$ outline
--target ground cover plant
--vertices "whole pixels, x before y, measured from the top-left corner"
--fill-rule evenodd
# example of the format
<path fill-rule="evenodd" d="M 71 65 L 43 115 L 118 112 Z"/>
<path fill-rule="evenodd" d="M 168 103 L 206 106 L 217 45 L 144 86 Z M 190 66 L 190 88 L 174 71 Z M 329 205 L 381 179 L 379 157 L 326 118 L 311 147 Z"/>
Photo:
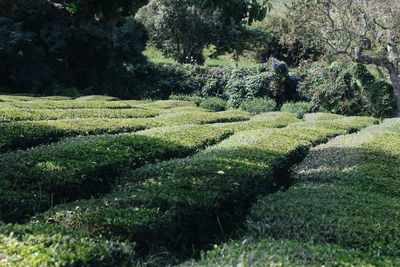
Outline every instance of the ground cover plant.
<path fill-rule="evenodd" d="M 217 246 L 202 257 L 199 262 L 188 262 L 184 266 L 230 266 L 234 265 L 251 266 L 265 266 L 265 263 L 299 266 L 352 266 L 356 265 L 369 266 L 395 266 L 399 265 L 400 231 L 398 226 L 400 205 L 399 196 L 399 161 L 400 121 L 396 119 L 387 119 L 380 125 L 367 128 L 356 134 L 341 136 L 325 144 L 312 148 L 310 154 L 295 170 L 296 184 L 287 191 L 261 197 L 253 208 L 246 224 L 246 235 L 240 240 Z"/>

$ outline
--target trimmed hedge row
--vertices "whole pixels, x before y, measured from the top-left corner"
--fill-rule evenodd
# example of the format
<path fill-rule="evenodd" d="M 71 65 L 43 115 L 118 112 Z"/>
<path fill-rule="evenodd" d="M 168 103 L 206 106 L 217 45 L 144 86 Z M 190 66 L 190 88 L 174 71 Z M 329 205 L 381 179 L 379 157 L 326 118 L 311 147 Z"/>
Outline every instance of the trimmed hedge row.
<path fill-rule="evenodd" d="M 87 198 L 94 194 L 107 192 L 118 177 L 133 169 L 158 160 L 163 160 L 175 157 L 182 157 L 195 152 L 200 148 L 220 140 L 231 134 L 229 130 L 212 127 L 192 125 L 180 128 L 174 128 L 167 134 L 158 135 L 152 132 L 146 132 L 138 134 L 125 134 L 70 138 L 47 146 L 42 146 L 26 151 L 11 152 L 0 155 L 0 220 L 17 221 L 26 218 L 33 213 L 44 210 L 57 203 L 64 201 L 69 201 L 80 198 Z"/>
<path fill-rule="evenodd" d="M 235 132 L 247 130 L 251 130 L 267 128 L 281 128 L 289 125 L 295 123 L 303 121 L 299 119 L 295 115 L 291 113 L 277 112 L 270 112 L 268 113 L 264 113 L 251 117 L 248 121 L 225 123 L 216 123 L 212 125 L 215 127 L 222 127 L 226 129 L 229 129 Z"/>
<path fill-rule="evenodd" d="M 148 128 L 161 126 L 164 124 L 155 120 L 144 118 L 118 119 L 112 118 L 90 118 L 86 119 L 55 120 L 43 121 L 25 121 L 0 123 L 0 152 L 27 148 L 56 141 L 63 137 L 70 137 L 78 135 L 92 135 L 108 133 L 110 134 L 114 133 L 131 132 L 147 129 Z"/>
<path fill-rule="evenodd" d="M 285 265 L 301 266 L 400 266 L 400 179 L 400 119 L 390 119 L 380 125 L 367 128 L 356 134 L 338 137 L 326 144 L 313 148 L 305 161 L 295 169 L 297 184 L 287 191 L 274 194 L 261 198 L 253 208 L 247 224 L 247 239 L 231 242 L 227 245 L 217 246 L 198 262 L 192 262 L 184 265 L 201 266 L 230 266 L 234 265 L 251 266 L 262 266 L 278 263 Z"/>
<path fill-rule="evenodd" d="M 159 100 L 161 101 L 157 101 L 146 103 L 136 105 L 136 107 L 139 107 L 149 109 L 157 109 L 155 110 L 162 109 L 168 109 L 182 107 L 186 107 L 195 106 L 195 104 L 191 102 L 187 101 L 173 100 Z"/>
<path fill-rule="evenodd" d="M 171 125 L 175 124 L 192 123 L 201 124 L 223 122 L 227 122 L 242 121 L 249 120 L 251 116 L 248 112 L 237 110 L 227 110 L 229 111 L 216 112 L 196 111 L 172 112 L 164 113 L 156 118 L 162 120 L 167 124 Z"/>
<path fill-rule="evenodd" d="M 341 118 L 345 118 L 345 116 L 331 113 L 324 113 L 319 112 L 315 113 L 308 113 L 303 116 L 303 119 L 306 121 L 313 120 L 332 120 Z"/>
<path fill-rule="evenodd" d="M 0 122 L 20 121 L 31 120 L 51 120 L 62 119 L 85 118 L 133 118 L 152 117 L 156 116 L 160 113 L 156 111 L 138 108 L 126 109 L 57 109 L 30 109 L 8 108 L 0 109 Z"/>
<path fill-rule="evenodd" d="M 249 119 L 250 115 L 248 113 L 239 111 L 230 111 L 217 113 L 211 112 L 205 112 L 198 108 L 195 112 L 191 106 L 187 108 L 177 108 L 176 114 L 173 109 L 168 113 L 152 118 L 134 118 L 128 119 L 106 118 L 94 118 L 80 119 L 58 120 L 30 121 L 0 122 L 0 152 L 19 149 L 23 149 L 39 145 L 56 141 L 63 137 L 67 137 L 79 135 L 89 135 L 107 133 L 114 133 L 131 132 L 156 127 L 197 123 L 200 124 L 229 121 L 240 121 Z"/>
<path fill-rule="evenodd" d="M 13 95 L 8 94 L 6 95 L 0 95 L 0 102 L 8 102 L 23 101 L 42 100 L 56 100 L 54 101 L 61 100 L 70 100 L 71 98 L 72 97 L 62 96 L 55 96 L 39 97 L 32 95 L 27 94 L 25 95 L 19 95 L 17 94 Z"/>
<path fill-rule="evenodd" d="M 137 243 L 139 253 L 145 253 L 157 248 L 166 247 L 170 249 L 205 245 L 222 232 L 228 232 L 239 225 L 247 210 L 257 195 L 273 191 L 289 183 L 288 167 L 303 158 L 311 143 L 320 141 L 333 134 L 334 128 L 327 129 L 321 128 L 317 132 L 312 128 L 262 129 L 239 132 L 219 144 L 191 157 L 163 162 L 139 168 L 120 180 L 122 186 L 106 196 L 97 199 L 83 200 L 64 205 L 60 205 L 38 217 L 41 222 L 61 224 L 73 228 L 86 228 L 97 234 L 126 238 Z M 342 128 L 347 125 L 338 123 L 337 134 L 343 133 Z"/>
<path fill-rule="evenodd" d="M 133 246 L 135 245 L 128 242 L 121 242 L 114 240 L 107 240 L 103 238 L 91 236 L 89 232 L 82 230 L 71 231 L 63 227 L 39 224 L 15 225 L 5 225 L 0 222 L 0 265 L 3 266 L 126 266 L 134 261 Z"/>
<path fill-rule="evenodd" d="M 114 101 L 94 100 L 90 101 L 86 100 L 59 100 L 55 101 L 46 99 L 47 100 L 22 101 L 18 101 L 2 103 L 0 104 L 0 108 L 14 107 L 24 109 L 121 109 L 132 108 L 136 106 L 148 103 L 148 101 L 133 100 L 119 101 Z"/>

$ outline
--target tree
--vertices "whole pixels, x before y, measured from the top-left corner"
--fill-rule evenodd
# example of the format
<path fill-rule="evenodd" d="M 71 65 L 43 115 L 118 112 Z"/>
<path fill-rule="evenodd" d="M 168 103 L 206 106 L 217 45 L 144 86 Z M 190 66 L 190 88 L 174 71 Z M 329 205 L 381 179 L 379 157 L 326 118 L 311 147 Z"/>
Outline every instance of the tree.
<path fill-rule="evenodd" d="M 193 60 L 200 64 L 204 63 L 203 49 L 212 42 L 217 23 L 216 18 L 213 13 L 208 10 L 203 10 L 200 6 L 198 0 L 152 0 L 147 6 L 140 11 L 139 15 L 144 21 L 150 37 L 150 43 L 163 51 L 164 55 L 169 56 L 181 63 L 191 63 Z"/>
<path fill-rule="evenodd" d="M 366 64 L 372 64 L 376 66 L 385 68 L 389 74 L 389 79 L 394 89 L 397 105 L 397 116 L 400 116 L 400 81 L 398 73 L 399 69 L 399 53 L 398 49 L 400 34 L 400 1 L 373 0 L 298 0 L 293 3 L 290 15 L 295 25 L 302 25 L 311 29 L 318 29 L 321 38 L 333 53 L 349 57 L 356 62 Z"/>
<path fill-rule="evenodd" d="M 215 45 L 216 49 L 215 53 L 212 55 L 215 56 L 220 55 L 225 53 L 229 53 L 233 54 L 234 59 L 236 63 L 236 66 L 238 66 L 239 58 L 246 50 L 250 50 L 253 46 L 254 41 L 258 37 L 256 32 L 243 22 L 239 24 L 231 24 L 231 25 L 223 23 L 216 28 L 214 40 L 213 44 Z"/>
<path fill-rule="evenodd" d="M 133 70 L 138 66 L 145 63 L 145 59 L 141 52 L 145 49 L 147 37 L 144 27 L 132 18 L 149 0 L 0 0 L 0 86 L 12 91 L 54 94 L 54 88 L 76 87 L 81 90 L 91 88 L 93 93 L 104 93 L 128 97 L 137 84 L 125 66 L 133 66 Z M 263 7 L 248 0 L 227 0 L 224 4 L 219 1 L 196 0 L 206 8 L 213 10 L 220 10 L 224 19 L 235 21 L 247 18 L 251 21 L 262 15 Z M 242 6 L 241 12 L 233 12 L 226 3 Z"/>

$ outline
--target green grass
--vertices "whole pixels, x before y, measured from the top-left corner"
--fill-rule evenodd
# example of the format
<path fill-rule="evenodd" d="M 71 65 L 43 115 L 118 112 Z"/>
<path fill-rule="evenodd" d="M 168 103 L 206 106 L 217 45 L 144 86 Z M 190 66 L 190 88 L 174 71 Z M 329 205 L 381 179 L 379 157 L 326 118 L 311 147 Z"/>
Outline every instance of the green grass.
<path fill-rule="evenodd" d="M 177 62 L 174 59 L 165 57 L 160 50 L 152 47 L 147 47 L 143 54 L 148 57 L 151 62 L 156 63 L 163 63 L 172 64 Z M 236 62 L 234 61 L 232 56 L 228 55 L 223 55 L 216 58 L 209 58 L 209 50 L 205 49 L 204 53 L 206 58 L 205 65 L 214 66 L 226 65 L 227 66 L 235 66 Z M 245 56 L 241 57 L 238 62 L 239 66 L 253 67 L 257 67 L 259 64 Z"/>
<path fill-rule="evenodd" d="M 296 184 L 288 190 L 262 197 L 253 208 L 245 228 L 246 235 L 240 240 L 221 245 L 203 255 L 200 261 L 187 262 L 184 266 L 268 266 L 273 265 L 308 266 L 398 266 L 400 262 L 400 230 L 398 222 L 400 221 L 400 182 L 398 178 L 400 173 L 400 133 L 400 119 L 387 120 L 381 125 L 370 127 L 356 134 L 341 136 L 323 145 L 313 148 L 308 156 L 295 170 Z"/>

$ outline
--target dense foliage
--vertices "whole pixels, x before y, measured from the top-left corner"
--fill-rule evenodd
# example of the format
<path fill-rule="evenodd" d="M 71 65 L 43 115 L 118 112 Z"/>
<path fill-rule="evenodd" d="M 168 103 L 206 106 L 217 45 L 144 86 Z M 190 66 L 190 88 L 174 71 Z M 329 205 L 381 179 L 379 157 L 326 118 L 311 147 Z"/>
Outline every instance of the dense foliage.
<path fill-rule="evenodd" d="M 252 27 L 254 37 L 252 41 L 253 43 L 251 50 L 254 54 L 254 59 L 258 62 L 263 62 L 273 57 L 286 62 L 289 66 L 296 66 L 303 60 L 311 59 L 316 61 L 324 52 L 324 47 L 314 36 L 316 33 L 310 30 L 297 35 L 292 33 L 298 30 L 299 25 L 292 25 L 289 17 L 270 16 L 261 22 L 255 23 Z"/>
<path fill-rule="evenodd" d="M 399 180 L 397 176 L 399 172 L 399 140 L 400 121 L 396 119 L 387 120 L 381 125 L 368 128 L 357 134 L 341 136 L 324 145 L 313 148 L 305 160 L 295 169 L 296 183 L 291 189 L 260 198 L 258 202 L 253 208 L 245 229 L 244 238 L 216 246 L 203 256 L 201 261 L 186 263 L 182 266 L 229 266 L 233 265 L 252 266 L 265 266 L 265 262 L 294 266 L 394 266 L 399 265 L 400 230 L 398 226 L 399 216 Z"/>
<path fill-rule="evenodd" d="M 204 61 L 203 49 L 208 45 L 212 43 L 214 34 L 212 34 L 217 28 L 217 23 L 216 16 L 210 11 L 201 9 L 199 1 L 193 0 L 188 1 L 184 0 L 151 0 L 149 4 L 139 12 L 139 16 L 145 23 L 147 29 L 150 35 L 150 43 L 157 48 L 161 49 L 165 55 L 174 58 L 177 62 L 184 63 L 191 63 L 195 62 L 203 65 Z"/>
<path fill-rule="evenodd" d="M 141 91 L 136 91 L 143 96 L 154 98 L 167 98 L 172 94 L 177 95 L 181 94 L 192 95 L 196 95 L 205 97 L 214 96 L 219 96 L 227 100 L 229 106 L 237 108 L 243 100 L 258 97 L 268 97 L 273 99 L 280 105 L 288 101 L 294 101 L 300 99 L 297 90 L 298 80 L 294 73 L 290 73 L 287 64 L 272 57 L 269 61 L 261 65 L 257 68 L 221 66 L 215 67 L 195 65 L 175 64 L 162 64 L 156 65 L 146 68 L 146 75 L 142 77 Z"/>
<path fill-rule="evenodd" d="M 351 66 L 338 62 L 334 62 L 329 65 L 322 63 L 315 63 L 299 70 L 299 76 L 303 76 L 300 84 L 299 89 L 306 98 L 313 101 L 314 109 L 323 108 L 334 113 L 350 115 L 371 115 L 377 117 L 391 117 L 394 113 L 396 109 L 396 104 L 392 86 L 386 82 L 379 80 L 372 75 L 364 65 L 358 64 Z"/>

